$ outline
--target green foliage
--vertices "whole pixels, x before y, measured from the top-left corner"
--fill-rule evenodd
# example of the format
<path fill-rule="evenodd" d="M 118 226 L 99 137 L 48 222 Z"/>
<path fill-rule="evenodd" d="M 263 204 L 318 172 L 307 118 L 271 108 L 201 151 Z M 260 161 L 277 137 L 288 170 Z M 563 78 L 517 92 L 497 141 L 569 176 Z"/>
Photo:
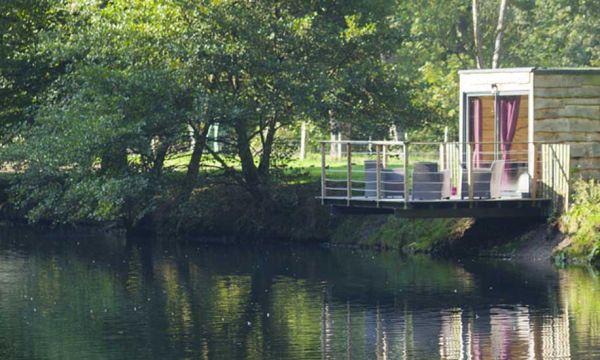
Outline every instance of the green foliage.
<path fill-rule="evenodd" d="M 568 212 L 561 217 L 560 221 L 562 230 L 570 236 L 571 242 L 568 248 L 564 250 L 567 256 L 576 259 L 586 259 L 592 262 L 597 262 L 600 254 L 599 247 L 600 249 L 600 184 L 594 180 L 585 181 L 580 179 L 573 183 L 574 192 L 573 197 L 573 202 Z"/>
<path fill-rule="evenodd" d="M 21 208 L 28 209 L 28 219 L 33 222 L 43 220 L 58 223 L 86 223 L 93 222 L 97 223 L 118 222 L 127 227 L 133 225 L 153 209 L 153 199 L 148 196 L 149 185 L 148 180 L 140 176 L 131 176 L 120 178 L 102 176 L 90 177 L 83 176 L 79 177 L 72 175 L 60 177 L 44 176 L 40 174 L 36 177 L 22 178 L 13 190 L 14 204 Z"/>
<path fill-rule="evenodd" d="M 455 0 L 396 2 L 391 0 L 282 2 L 273 0 L 246 1 L 114 0 L 8 0 L 0 3 L 0 136 L 2 144 L 0 159 L 18 173 L 11 192 L 11 200 L 34 221 L 44 219 L 61 222 L 121 220 L 132 225 L 154 210 L 180 203 L 192 206 L 181 211 L 196 211 L 190 200 L 211 202 L 223 189 L 218 184 L 248 192 L 238 198 L 251 204 L 256 220 L 240 225 L 239 229 L 273 228 L 270 215 L 275 211 L 297 216 L 290 208 L 304 202 L 282 190 L 290 180 L 285 170 L 295 151 L 288 138 L 297 136 L 301 120 L 309 123 L 311 145 L 337 127 L 349 138 L 386 138 L 392 125 L 412 139 L 440 139 L 444 126 L 456 127 L 458 69 L 474 67 L 471 4 Z M 598 64 L 598 3 L 584 0 L 553 0 L 539 2 L 511 1 L 507 22 L 504 66 L 581 66 Z M 496 2 L 484 2 L 480 11 L 485 59 L 491 58 L 497 7 Z M 218 139 L 207 132 L 219 123 Z M 177 175 L 173 164 L 187 171 L 185 177 Z M 383 228 L 377 237 L 384 239 L 392 236 Z M 271 206 L 283 197 L 284 210 Z M 189 196 L 202 185 L 201 197 Z M 223 197 L 237 202 L 237 195 Z M 202 210 L 206 220 L 213 215 Z M 251 219 L 247 213 L 238 218 Z"/>
<path fill-rule="evenodd" d="M 21 124 L 32 121 L 31 107 L 39 104 L 42 100 L 38 98 L 52 82 L 64 72 L 65 63 L 54 61 L 42 48 L 40 34 L 55 28 L 67 21 L 68 15 L 55 6 L 61 1 L 47 0 L 8 0 L 0 2 L 0 143 L 8 143 L 16 135 Z"/>
<path fill-rule="evenodd" d="M 392 249 L 399 249 L 406 253 L 415 253 L 432 252 L 450 243 L 461 235 L 467 230 L 471 223 L 468 219 L 405 219 L 394 216 L 383 217 L 379 216 L 364 216 L 359 218 L 350 216 L 350 217 L 340 219 L 332 238 L 333 243 L 367 246 Z"/>
<path fill-rule="evenodd" d="M 506 65 L 523 66 L 569 67 L 584 66 L 598 66 L 600 62 L 600 40 L 597 35 L 600 31 L 600 23 L 598 19 L 600 12 L 600 3 L 596 1 L 580 0 L 547 0 L 545 1 L 521 1 L 515 3 L 515 7 L 507 28 L 507 42 Z"/>
<path fill-rule="evenodd" d="M 47 51 L 60 61 L 70 62 L 69 71 L 53 83 L 43 97 L 43 102 L 35 111 L 33 126 L 22 125 L 18 140 L 3 150 L 3 158 L 19 165 L 23 168 L 17 180 L 12 197 L 16 205 L 28 211 L 29 218 L 33 221 L 44 219 L 61 222 L 102 221 L 122 220 L 129 225 L 134 224 L 153 208 L 148 193 L 159 191 L 158 182 L 152 179 L 154 173 L 160 171 L 158 159 L 160 144 L 172 144 L 178 140 L 185 123 L 193 110 L 195 94 L 185 86 L 182 71 L 163 46 L 173 44 L 166 39 L 169 29 L 161 28 L 156 17 L 161 12 L 159 4 L 125 8 L 124 3 L 114 2 L 109 6 L 94 9 L 95 5 L 80 4 L 80 12 L 89 20 L 77 34 L 62 43 L 65 33 L 45 34 Z"/>
<path fill-rule="evenodd" d="M 418 115 L 413 122 L 405 123 L 409 129 L 432 128 L 447 125 L 457 134 L 458 98 L 458 70 L 476 67 L 472 23 L 471 2 L 455 0 L 418 1 L 401 2 L 395 14 L 398 24 L 408 31 L 408 35 L 397 49 L 394 58 L 403 80 L 409 82 L 411 105 Z M 526 67 L 530 66 L 559 67 L 598 66 L 600 62 L 600 40 L 597 35 L 600 31 L 598 19 L 600 5 L 599 1 L 577 0 L 550 0 L 542 1 L 520 0 L 509 2 L 503 48 L 502 67 Z M 484 65 L 490 68 L 492 58 L 499 1 L 479 1 Z M 419 134 L 440 141 L 440 132 L 433 131 L 428 134 L 419 130 Z"/>
<path fill-rule="evenodd" d="M 156 220 L 165 234 L 209 235 L 236 238 L 253 237 L 263 239 L 281 239 L 297 241 L 305 241 L 324 240 L 329 236 L 329 209 L 320 205 L 313 197 L 318 188 L 313 183 L 297 185 L 275 185 L 270 188 L 272 201 L 257 203 L 253 202 L 249 193 L 242 188 L 231 184 L 209 186 L 194 192 L 189 201 L 172 204 L 167 208 L 161 208 Z"/>

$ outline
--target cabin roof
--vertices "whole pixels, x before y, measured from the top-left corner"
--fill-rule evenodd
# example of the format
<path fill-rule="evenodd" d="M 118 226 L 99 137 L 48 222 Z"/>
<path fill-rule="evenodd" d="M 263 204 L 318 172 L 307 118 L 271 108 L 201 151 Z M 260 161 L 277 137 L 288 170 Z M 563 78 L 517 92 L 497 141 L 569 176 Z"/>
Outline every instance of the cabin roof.
<path fill-rule="evenodd" d="M 534 73 L 549 74 L 600 74 L 600 68 L 584 67 L 579 68 L 534 68 L 533 71 Z"/>
<path fill-rule="evenodd" d="M 503 73 L 526 73 L 530 72 L 542 74 L 600 74 L 600 68 L 596 67 L 563 68 L 555 67 L 520 67 L 518 68 L 511 68 L 489 69 L 475 69 L 459 70 L 459 75 L 468 74 L 480 74 Z"/>

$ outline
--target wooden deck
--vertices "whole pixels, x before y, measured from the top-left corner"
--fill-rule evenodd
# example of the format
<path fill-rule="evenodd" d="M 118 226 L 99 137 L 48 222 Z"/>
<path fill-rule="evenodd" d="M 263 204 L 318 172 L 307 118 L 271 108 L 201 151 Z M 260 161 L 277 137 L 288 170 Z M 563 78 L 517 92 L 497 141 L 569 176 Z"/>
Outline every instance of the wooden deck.
<path fill-rule="evenodd" d="M 319 197 L 323 204 L 332 207 L 332 211 L 336 213 L 361 215 L 376 214 L 394 214 L 400 217 L 409 218 L 460 218 L 464 217 L 483 218 L 499 218 L 522 217 L 538 218 L 547 217 L 551 211 L 551 199 L 482 199 L 473 201 L 456 199 L 442 200 L 421 200 L 405 202 L 401 199 L 381 199 L 375 202 L 373 198 L 359 197 L 353 197 L 349 199 L 345 197 Z"/>
<path fill-rule="evenodd" d="M 527 143 L 501 154 L 494 152 L 482 152 L 474 143 L 424 143 L 361 141 L 345 141 L 321 142 L 321 202 L 339 213 L 356 214 L 395 214 L 400 217 L 417 218 L 453 218 L 462 217 L 485 218 L 518 217 L 545 217 L 568 206 L 569 182 L 569 145 L 561 144 Z M 346 150 L 332 158 L 327 153 L 326 146 Z M 499 143 L 492 143 L 492 148 L 498 148 Z"/>

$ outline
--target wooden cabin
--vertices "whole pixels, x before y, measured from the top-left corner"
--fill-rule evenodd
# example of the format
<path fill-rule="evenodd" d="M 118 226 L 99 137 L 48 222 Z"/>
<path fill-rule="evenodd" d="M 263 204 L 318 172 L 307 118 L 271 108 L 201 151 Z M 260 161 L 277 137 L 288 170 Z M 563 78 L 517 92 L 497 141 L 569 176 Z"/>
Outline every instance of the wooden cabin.
<path fill-rule="evenodd" d="M 450 141 L 422 143 L 411 141 L 324 141 L 321 145 L 321 202 L 350 212 L 364 211 L 368 213 L 391 212 L 407 217 L 500 217 L 545 216 L 555 211 L 561 211 L 569 207 L 570 183 L 573 176 L 600 179 L 600 68 L 578 69 L 536 68 L 460 70 L 460 109 L 458 142 Z M 345 159 L 327 159 L 326 146 L 334 144 L 345 149 Z"/>
<path fill-rule="evenodd" d="M 600 68 L 531 68 L 467 70 L 459 71 L 460 83 L 460 120 L 459 143 L 471 142 L 476 144 L 477 162 L 488 163 L 495 158 L 500 157 L 502 150 L 498 145 L 504 142 L 513 143 L 511 161 L 514 167 L 527 168 L 531 178 L 534 174 L 536 161 L 534 143 L 547 143 L 570 144 L 570 170 L 572 174 L 590 178 L 600 179 Z"/>

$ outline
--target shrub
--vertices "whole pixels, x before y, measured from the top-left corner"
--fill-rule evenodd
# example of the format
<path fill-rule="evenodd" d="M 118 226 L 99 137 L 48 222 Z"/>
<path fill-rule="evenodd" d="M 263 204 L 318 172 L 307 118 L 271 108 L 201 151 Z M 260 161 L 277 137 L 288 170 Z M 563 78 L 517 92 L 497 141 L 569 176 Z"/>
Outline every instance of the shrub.
<path fill-rule="evenodd" d="M 579 258 L 587 257 L 589 261 L 595 262 L 600 252 L 600 183 L 595 180 L 587 180 L 579 179 L 573 183 L 574 192 L 572 206 L 560 219 L 561 230 L 571 236 L 571 244 L 565 251 L 568 256 Z"/>

